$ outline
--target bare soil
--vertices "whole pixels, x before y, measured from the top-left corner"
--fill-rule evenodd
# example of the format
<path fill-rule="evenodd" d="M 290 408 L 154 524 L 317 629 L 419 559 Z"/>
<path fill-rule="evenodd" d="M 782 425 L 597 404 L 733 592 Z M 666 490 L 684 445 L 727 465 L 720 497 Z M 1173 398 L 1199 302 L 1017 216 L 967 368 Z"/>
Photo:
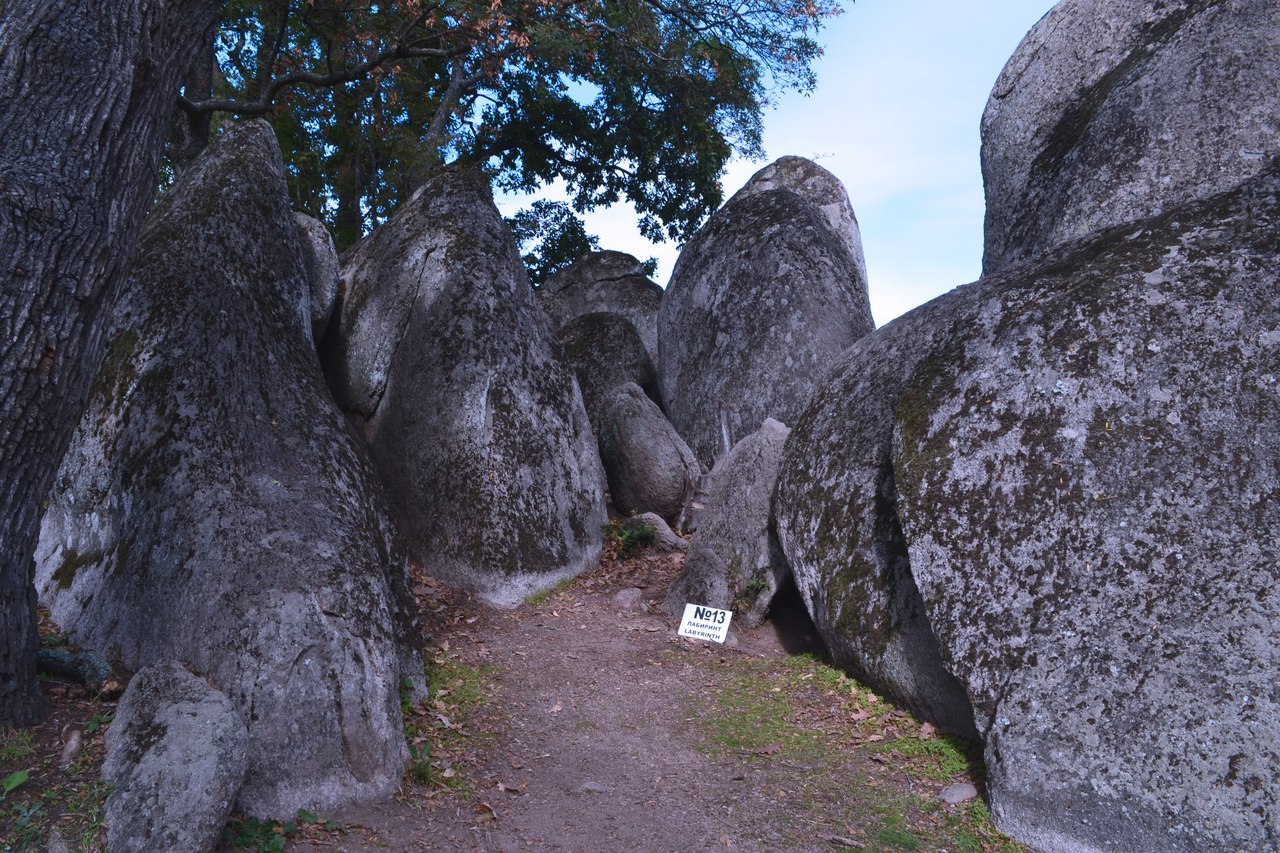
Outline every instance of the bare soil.
<path fill-rule="evenodd" d="M 777 603 L 770 621 L 755 631 L 734 627 L 725 646 L 681 638 L 659 609 L 667 588 L 682 567 L 683 555 L 649 553 L 620 560 L 615 544 L 597 569 L 541 600 L 507 611 L 490 608 L 419 574 L 415 579 L 435 684 L 427 702 L 406 707 L 407 733 L 420 753 L 399 794 L 389 801 L 331 814 L 266 824 L 237 817 L 229 827 L 224 849 L 311 851 L 416 850 L 521 851 L 851 850 L 1020 851 L 991 828 L 981 801 L 951 807 L 938 800 L 939 790 L 953 781 L 980 781 L 980 768 L 938 739 L 934 732 L 821 662 L 823 650 L 797 596 Z M 114 703 L 67 685 L 48 684 L 55 711 L 44 725 L 24 735 L 28 754 L 0 764 L 0 778 L 20 766 L 37 770 L 0 805 L 0 850 L 45 849 L 61 837 L 69 850 L 102 849 L 101 731 Z M 68 767 L 59 767 L 64 744 L 78 731 L 85 746 Z M 640 589 L 642 605 L 626 610 L 614 597 L 623 589 Z M 4 746 L 14 746 L 14 733 L 1 733 Z"/>

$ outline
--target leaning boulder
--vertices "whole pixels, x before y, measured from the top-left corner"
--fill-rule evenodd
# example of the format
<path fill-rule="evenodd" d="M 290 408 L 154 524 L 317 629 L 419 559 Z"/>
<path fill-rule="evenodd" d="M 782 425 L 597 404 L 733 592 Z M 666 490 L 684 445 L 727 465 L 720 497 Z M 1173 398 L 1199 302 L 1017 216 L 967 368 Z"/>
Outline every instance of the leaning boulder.
<path fill-rule="evenodd" d="M 108 352 L 48 501 L 36 557 L 38 593 L 72 640 L 134 670 L 165 660 L 183 660 L 219 687 L 248 724 L 249 759 L 239 803 L 258 816 L 292 816 L 300 807 L 329 809 L 390 794 L 400 783 L 406 756 L 398 694 L 402 678 L 422 679 L 421 659 L 411 646 L 418 633 L 402 557 L 370 465 L 327 393 L 302 311 L 307 285 L 299 233 L 290 213 L 281 156 L 269 124 L 254 121 L 226 131 L 155 205 L 133 264 L 132 279 L 110 323 Z"/>
<path fill-rule="evenodd" d="M 773 529 L 772 497 L 784 446 L 790 430 L 776 420 L 767 419 L 758 431 L 741 440 L 712 469 L 710 499 L 693 538 L 682 573 L 669 589 L 663 608 L 672 618 L 679 618 L 687 602 L 735 611 L 741 623 L 753 628 L 762 623 L 777 590 L 790 574 Z"/>
<path fill-rule="evenodd" d="M 304 213 L 294 212 L 294 219 L 302 234 L 302 245 L 306 272 L 309 285 L 309 307 L 312 336 L 318 347 L 323 339 L 338 300 L 339 288 L 339 263 L 335 244 L 327 228 L 323 223 Z"/>
<path fill-rule="evenodd" d="M 473 589 L 492 603 L 508 607 L 596 564 L 603 542 L 601 528 L 606 519 L 603 474 L 596 445 L 576 381 L 537 306 L 515 243 L 494 205 L 484 177 L 448 169 L 431 179 L 389 220 L 344 255 L 342 277 L 348 293 L 326 362 L 336 395 L 359 424 L 394 505 L 413 557 L 447 582 Z"/>
<path fill-rule="evenodd" d="M 615 388 L 604 407 L 599 430 L 599 443 L 613 505 L 620 512 L 626 514 L 652 512 L 668 520 L 680 514 L 702 470 L 691 451 L 654 402 L 635 383 L 627 383 Z"/>
<path fill-rule="evenodd" d="M 556 328 L 561 328 L 584 314 L 607 312 L 624 317 L 634 326 L 652 361 L 657 361 L 657 316 L 663 295 L 663 289 L 645 275 L 641 262 L 630 254 L 614 251 L 601 251 L 586 255 L 575 263 L 551 276 L 539 291 L 539 301 Z"/>
<path fill-rule="evenodd" d="M 1128 221 L 1149 217 L 1225 190 L 1265 168 L 1268 155 L 1275 155 L 1280 94 L 1280 8 L 1274 0 L 1063 0 L 1029 32 L 997 80 L 982 121 L 982 165 L 986 188 L 987 212 L 984 271 L 989 274 L 1033 258 L 1055 246 Z"/>
<path fill-rule="evenodd" d="M 1274 662 L 1280 658 L 1280 499 L 1280 308 L 1276 271 L 1280 253 L 1280 160 L 1267 171 L 1228 194 L 1123 228 L 1045 267 L 983 284 L 985 309 L 916 369 L 898 405 L 894 468 L 910 566 L 950 668 L 963 682 L 985 742 L 992 813 L 1001 829 L 1041 850 L 1263 850 L 1280 839 L 1280 705 Z"/>
<path fill-rule="evenodd" d="M 781 186 L 736 197 L 712 217 L 682 251 L 659 311 L 659 375 L 665 411 L 703 464 L 709 466 L 720 453 L 723 411 L 729 438 L 753 429 L 769 416 L 790 424 L 802 413 L 811 396 L 848 346 L 873 328 L 862 264 L 850 251 L 847 235 L 837 234 L 823 210 L 803 194 Z"/>
<path fill-rule="evenodd" d="M 631 323 L 620 315 L 600 312 L 582 315 L 570 321 L 557 333 L 566 361 L 575 372 L 589 418 L 597 434 L 603 421 L 604 410 L 618 386 L 630 382 L 639 386 L 650 399 L 659 400 L 656 372 L 640 337 Z"/>
<path fill-rule="evenodd" d="M 215 848 L 245 775 L 247 764 L 248 735 L 241 715 L 225 695 L 173 661 L 149 666 L 134 676 L 116 709 L 112 724 L 106 729 L 106 754 L 101 773 L 112 788 L 105 805 L 108 847 L 112 851 L 162 850 L 183 853 L 204 853 Z"/>

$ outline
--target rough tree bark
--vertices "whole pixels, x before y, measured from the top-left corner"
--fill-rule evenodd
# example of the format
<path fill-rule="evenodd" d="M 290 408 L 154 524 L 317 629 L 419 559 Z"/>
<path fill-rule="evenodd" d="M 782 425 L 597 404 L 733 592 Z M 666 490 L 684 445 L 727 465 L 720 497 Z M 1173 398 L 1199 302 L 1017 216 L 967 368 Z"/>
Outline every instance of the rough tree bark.
<path fill-rule="evenodd" d="M 121 286 L 142 219 L 155 192 L 159 158 L 180 83 L 217 12 L 217 0 L 4 0 L 0 31 L 0 724 L 32 724 L 45 706 L 35 679 L 36 633 L 32 557 L 42 505 L 84 405 L 87 388 L 102 356 L 102 328 Z"/>

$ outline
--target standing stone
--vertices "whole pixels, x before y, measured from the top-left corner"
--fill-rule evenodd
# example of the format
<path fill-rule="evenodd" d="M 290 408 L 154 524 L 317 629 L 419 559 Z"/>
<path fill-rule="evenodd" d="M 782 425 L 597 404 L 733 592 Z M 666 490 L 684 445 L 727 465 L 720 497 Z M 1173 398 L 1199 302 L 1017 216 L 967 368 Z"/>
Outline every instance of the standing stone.
<path fill-rule="evenodd" d="M 692 489 L 702 472 L 693 454 L 654 402 L 635 383 L 627 383 L 615 388 L 604 406 L 600 428 L 599 443 L 613 505 L 620 512 L 626 514 L 651 512 L 669 520 L 681 512 Z"/>
<path fill-rule="evenodd" d="M 112 851 L 166 850 L 176 853 L 204 853 L 215 848 L 246 772 L 248 735 L 240 714 L 225 695 L 173 661 L 150 666 L 135 675 L 117 707 L 111 724 L 106 731 L 106 754 L 101 773 L 112 788 L 105 805 L 108 847 Z"/>
<path fill-rule="evenodd" d="M 1115 225 L 1154 215 L 1228 189 L 1265 168 L 1268 157 L 1276 154 L 1280 128 L 1280 0 L 1063 0 L 1028 33 L 998 79 L 982 119 L 982 165 L 986 188 L 987 211 L 984 271 L 988 274 L 1034 258 L 1053 247 Z"/>
<path fill-rule="evenodd" d="M 609 313 L 592 313 L 579 316 L 563 326 L 557 334 L 566 360 L 576 375 L 588 415 L 597 435 L 603 422 L 604 410 L 618 387 L 628 382 L 636 384 L 651 399 L 658 400 L 657 375 L 649 356 L 634 326 L 622 316 Z"/>
<path fill-rule="evenodd" d="M 787 423 L 796 420 L 845 349 L 873 328 L 862 262 L 850 250 L 847 234 L 834 231 L 823 209 L 798 192 L 783 187 L 741 194 L 716 213 L 681 253 L 659 313 L 659 374 L 664 406 L 672 422 L 705 466 L 714 462 L 721 444 L 721 407 L 725 408 L 730 441 L 771 417 Z"/>
<path fill-rule="evenodd" d="M 407 591 L 406 567 L 370 465 L 325 390 L 302 306 L 307 286 L 300 236 L 289 209 L 283 166 L 271 126 L 256 120 L 224 132 L 159 201 L 145 227 L 130 282 L 110 325 L 108 353 L 51 494 L 36 555 L 38 593 L 71 639 L 135 670 L 160 661 L 181 660 L 203 674 L 226 695 L 248 726 L 248 766 L 239 802 L 251 815 L 290 816 L 300 808 L 328 809 L 388 795 L 399 787 L 406 757 L 398 695 L 402 677 L 423 680 L 413 603 Z"/>
<path fill-rule="evenodd" d="M 331 235 L 323 223 L 304 213 L 296 212 L 292 215 L 303 236 L 302 244 L 306 272 L 309 285 L 309 313 L 313 340 L 320 346 L 338 300 L 339 286 L 339 267 L 337 251 Z"/>
<path fill-rule="evenodd" d="M 710 502 L 702 515 L 681 574 L 668 591 L 663 610 L 673 618 L 679 618 L 687 602 L 735 611 L 739 620 L 749 628 L 763 623 L 773 598 L 790 573 L 773 529 L 772 498 L 785 443 L 790 430 L 778 421 L 768 418 L 758 431 L 739 441 L 712 469 Z"/>
<path fill-rule="evenodd" d="M 326 362 L 336 396 L 354 417 L 369 442 L 373 458 L 395 506 L 413 558 L 443 580 L 473 589 L 490 602 L 506 607 L 593 566 L 600 555 L 605 514 L 603 471 L 578 386 L 536 304 L 517 250 L 482 177 L 448 169 L 429 180 L 402 209 L 344 256 L 342 277 L 348 293 Z"/>
<path fill-rule="evenodd" d="M 1276 670 L 1280 649 L 1280 337 L 1280 161 L 1227 195 L 1122 229 L 1049 265 L 985 285 L 990 308 L 917 369 L 898 406 L 895 468 L 910 564 L 947 660 L 965 686 L 984 737 L 992 812 L 1000 829 L 1044 851 L 1259 850 L 1274 848 L 1280 833 L 1280 703 Z"/>
<path fill-rule="evenodd" d="M 601 251 L 586 255 L 580 260 L 550 277 L 539 292 L 539 301 L 557 329 L 562 328 L 578 316 L 598 312 L 607 312 L 624 317 L 634 326 L 652 361 L 657 364 L 657 316 L 663 295 L 663 289 L 645 275 L 640 261 L 631 255 L 615 251 Z"/>

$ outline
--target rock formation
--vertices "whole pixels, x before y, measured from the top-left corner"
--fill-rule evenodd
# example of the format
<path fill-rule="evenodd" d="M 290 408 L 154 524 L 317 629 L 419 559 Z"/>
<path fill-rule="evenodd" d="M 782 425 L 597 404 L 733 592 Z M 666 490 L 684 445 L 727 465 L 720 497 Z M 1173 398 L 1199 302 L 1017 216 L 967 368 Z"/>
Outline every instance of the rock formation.
<path fill-rule="evenodd" d="M 767 419 L 758 431 L 740 440 L 712 469 L 710 499 L 689 548 L 688 557 L 679 578 L 671 585 L 663 606 L 669 616 L 679 619 L 687 602 L 736 611 L 737 618 L 748 627 L 761 625 L 777 590 L 790 574 L 773 530 L 772 497 L 789 428 L 775 420 Z"/>
<path fill-rule="evenodd" d="M 550 277 L 539 292 L 539 301 L 556 328 L 562 328 L 577 317 L 590 313 L 607 312 L 626 318 L 635 328 L 652 361 L 657 363 L 657 315 L 663 295 L 663 289 L 645 276 L 640 261 L 629 254 L 613 251 L 603 251 L 590 254 Z"/>
<path fill-rule="evenodd" d="M 660 399 L 655 369 L 639 335 L 627 319 L 617 314 L 597 312 L 578 316 L 559 329 L 557 337 L 563 349 L 565 360 L 574 370 L 591 423 L 598 435 L 606 406 L 618 386 L 630 382 L 640 387 L 645 395 L 656 401 Z"/>
<path fill-rule="evenodd" d="M 605 513 L 601 464 L 577 384 L 536 305 L 516 247 L 480 176 L 447 170 L 432 178 L 391 218 L 343 256 L 342 275 L 346 293 L 338 329 L 330 331 L 324 362 L 338 401 L 352 413 L 369 442 L 374 462 L 389 492 L 413 557 L 442 580 L 472 588 L 492 603 L 510 605 L 594 565 L 600 552 Z"/>
<path fill-rule="evenodd" d="M 294 212 L 294 219 L 303 235 L 302 245 L 309 290 L 309 308 L 312 336 L 318 347 L 322 341 L 338 299 L 339 287 L 339 263 L 335 245 L 326 225 L 306 214 Z"/>
<path fill-rule="evenodd" d="M 692 452 L 654 402 L 635 383 L 627 383 L 615 388 L 604 404 L 599 431 L 599 444 L 614 507 L 623 514 L 653 512 L 667 520 L 675 517 L 681 512 L 702 471 Z"/>
<path fill-rule="evenodd" d="M 160 200 L 146 226 L 129 285 L 110 326 L 109 350 L 49 501 L 36 557 L 39 594 L 71 639 L 135 670 L 159 661 L 180 660 L 227 695 L 248 726 L 248 768 L 238 801 L 251 815 L 276 816 L 381 797 L 398 788 L 406 756 L 398 697 L 402 677 L 422 679 L 421 660 L 408 645 L 418 633 L 399 550 L 372 469 L 328 395 L 307 327 L 303 250 L 289 207 L 279 150 L 269 124 L 253 121 L 225 132 Z"/>
<path fill-rule="evenodd" d="M 987 212 L 984 271 L 989 274 L 1035 257 L 1050 248 L 1112 226 L 1158 214 L 1227 189 L 1262 170 L 1278 149 L 1277 95 L 1280 91 L 1280 8 L 1274 0 L 1064 0 L 1029 32 L 998 79 L 982 120 L 982 166 L 986 186 Z"/>
<path fill-rule="evenodd" d="M 246 772 L 248 736 L 240 713 L 225 695 L 172 661 L 149 666 L 134 677 L 117 707 L 112 724 L 106 731 L 106 753 L 102 777 L 113 787 L 104 807 L 109 850 L 160 850 L 196 853 L 215 849 Z"/>
<path fill-rule="evenodd" d="M 731 438 L 753 430 L 767 417 L 793 423 L 846 348 L 873 328 L 861 258 L 850 251 L 849 235 L 833 229 L 825 211 L 802 193 L 782 186 L 740 194 L 719 210 L 682 251 L 659 311 L 659 375 L 665 411 L 703 464 L 710 467 L 721 446 L 721 406 Z M 790 167 L 775 174 L 776 183 L 791 185 L 784 177 L 805 173 Z"/>

